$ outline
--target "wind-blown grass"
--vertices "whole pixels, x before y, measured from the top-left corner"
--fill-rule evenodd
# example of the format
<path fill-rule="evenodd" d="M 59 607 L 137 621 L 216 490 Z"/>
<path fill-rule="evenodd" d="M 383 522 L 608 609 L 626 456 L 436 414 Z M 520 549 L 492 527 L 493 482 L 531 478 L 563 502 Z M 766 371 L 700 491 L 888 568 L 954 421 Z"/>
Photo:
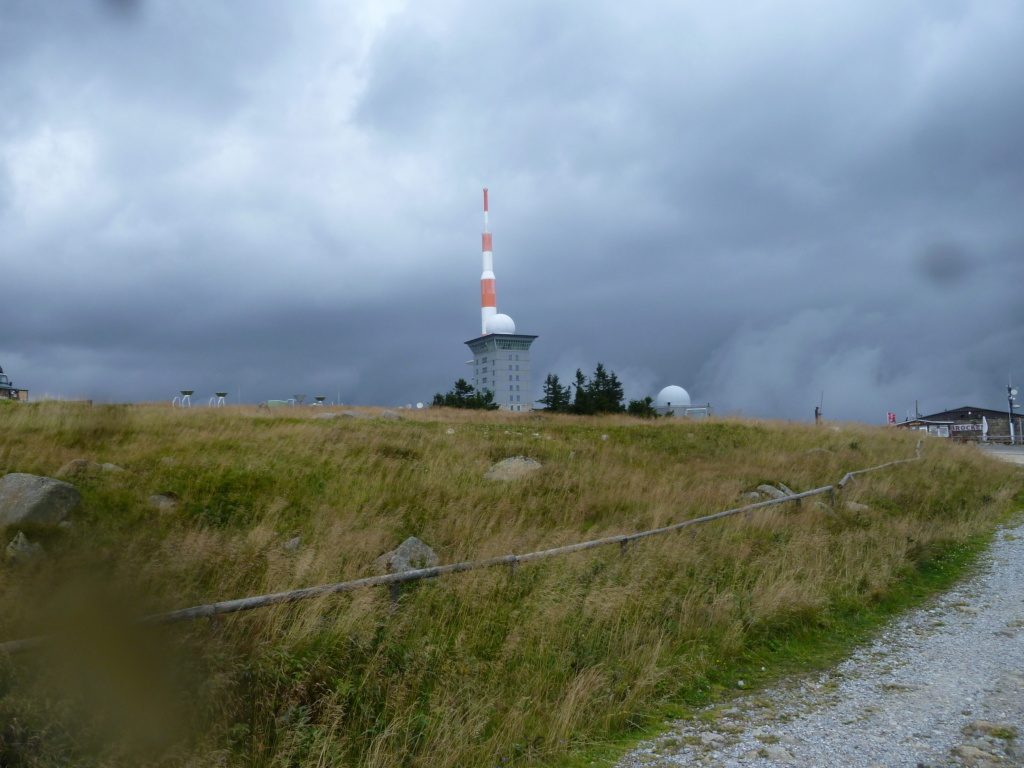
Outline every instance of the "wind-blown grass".
<path fill-rule="evenodd" d="M 128 630 L 126 616 L 373 575 L 373 560 L 412 534 L 433 546 L 444 563 L 521 553 L 609 535 L 636 532 L 739 506 L 738 496 L 764 482 L 782 482 L 799 491 L 834 483 L 847 471 L 914 455 L 915 434 L 850 425 L 819 427 L 724 419 L 697 422 L 445 411 L 408 412 L 405 421 L 311 419 L 317 408 L 171 410 L 165 407 L 40 404 L 0 408 L 0 471 L 49 475 L 74 457 L 114 463 L 128 470 L 77 480 L 85 498 L 70 530 L 26 528 L 50 553 L 40 564 L 0 566 L 0 641 L 52 631 L 62 638 L 51 654 L 0 660 L 0 765 L 237 765 L 488 766 L 550 762 L 645 726 L 671 703 L 700 700 L 751 658 L 765 658 L 795 635 L 825 636 L 842 617 L 872 610 L 985 535 L 1012 509 L 1022 472 L 947 441 L 927 440 L 924 460 L 858 477 L 844 498 L 868 504 L 870 512 L 824 511 L 812 498 L 642 541 L 623 558 L 616 547 L 508 569 L 474 572 L 403 587 L 397 608 L 385 590 L 372 590 L 173 627 Z M 490 463 L 517 454 L 537 459 L 544 468 L 527 480 L 506 484 L 481 479 Z M 178 493 L 179 507 L 166 513 L 146 505 L 150 494 Z M 286 552 L 282 543 L 301 535 L 299 551 Z"/>

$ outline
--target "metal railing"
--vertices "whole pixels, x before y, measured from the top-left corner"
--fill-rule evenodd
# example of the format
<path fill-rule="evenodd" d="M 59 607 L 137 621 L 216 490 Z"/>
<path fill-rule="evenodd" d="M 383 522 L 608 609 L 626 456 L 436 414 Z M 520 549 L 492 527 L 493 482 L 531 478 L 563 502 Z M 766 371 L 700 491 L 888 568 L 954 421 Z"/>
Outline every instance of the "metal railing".
<path fill-rule="evenodd" d="M 500 566 L 514 567 L 520 563 L 526 563 L 618 543 L 625 554 L 629 545 L 645 537 L 677 531 L 687 527 L 783 503 L 794 502 L 813 496 L 828 493 L 834 506 L 836 497 L 855 476 L 862 474 L 921 459 L 922 440 L 918 440 L 915 457 L 885 463 L 877 466 L 846 473 L 839 483 L 748 505 L 658 528 L 632 534 L 618 535 L 521 555 L 508 555 L 476 561 L 469 561 L 277 593 L 219 602 L 144 616 L 137 621 L 141 624 L 169 624 L 201 618 L 214 618 L 220 615 L 376 587 L 389 586 L 394 590 L 404 583 L 469 571 Z M 47 641 L 47 637 L 33 637 L 0 644 L 0 651 L 13 655 L 41 647 Z"/>

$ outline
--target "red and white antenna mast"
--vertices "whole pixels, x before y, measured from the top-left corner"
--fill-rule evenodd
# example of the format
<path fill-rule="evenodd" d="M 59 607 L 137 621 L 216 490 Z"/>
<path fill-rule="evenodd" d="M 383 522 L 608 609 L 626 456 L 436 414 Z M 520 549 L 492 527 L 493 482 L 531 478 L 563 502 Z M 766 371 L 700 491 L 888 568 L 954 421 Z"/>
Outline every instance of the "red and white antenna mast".
<path fill-rule="evenodd" d="M 493 270 L 493 259 L 492 238 L 488 224 L 488 191 L 485 187 L 483 191 L 484 209 L 484 228 L 482 238 L 482 249 L 483 269 L 481 277 L 481 307 L 482 335 L 487 335 L 487 324 L 489 319 L 497 314 L 496 305 L 496 295 L 495 276 Z"/>

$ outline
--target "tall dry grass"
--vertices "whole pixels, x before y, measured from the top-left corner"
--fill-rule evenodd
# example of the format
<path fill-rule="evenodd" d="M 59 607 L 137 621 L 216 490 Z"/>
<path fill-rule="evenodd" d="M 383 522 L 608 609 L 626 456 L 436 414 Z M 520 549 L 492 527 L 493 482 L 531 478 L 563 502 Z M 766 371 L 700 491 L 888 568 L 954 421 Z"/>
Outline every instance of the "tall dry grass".
<path fill-rule="evenodd" d="M 837 617 L 873 608 L 1004 519 L 1020 488 L 1021 471 L 945 441 L 928 441 L 924 460 L 859 477 L 845 497 L 868 504 L 870 512 L 825 511 L 809 500 L 647 539 L 623 558 L 615 547 L 508 570 L 467 573 L 403 588 L 397 609 L 384 591 L 367 591 L 160 630 L 127 629 L 129 615 L 369 576 L 374 559 L 412 534 L 431 544 L 445 563 L 523 552 L 614 534 L 641 531 L 737 506 L 738 495 L 764 482 L 782 482 L 799 491 L 836 482 L 846 471 L 912 456 L 915 435 L 854 425 L 807 426 L 724 418 L 703 422 L 436 411 L 410 412 L 402 422 L 312 419 L 313 407 L 267 412 L 251 408 L 172 410 L 165 407 L 43 404 L 0 409 L 0 470 L 50 474 L 73 457 L 115 463 L 128 471 L 81 478 L 84 501 L 70 531 L 29 528 L 51 555 L 37 565 L 0 565 L 0 640 L 54 630 L 63 641 L 48 655 L 4 661 L 0 680 L 0 763 L 34 765 L 255 765 L 476 766 L 538 763 L 642 726 L 665 705 L 726 684 L 742 660 L 785 644 L 792 636 L 827 632 Z M 527 481 L 498 485 L 481 479 L 490 463 L 513 455 L 529 455 L 545 466 Z M 180 495 L 179 508 L 162 513 L 146 505 L 149 495 L 167 491 Z M 303 538 L 297 553 L 281 548 L 294 535 Z"/>

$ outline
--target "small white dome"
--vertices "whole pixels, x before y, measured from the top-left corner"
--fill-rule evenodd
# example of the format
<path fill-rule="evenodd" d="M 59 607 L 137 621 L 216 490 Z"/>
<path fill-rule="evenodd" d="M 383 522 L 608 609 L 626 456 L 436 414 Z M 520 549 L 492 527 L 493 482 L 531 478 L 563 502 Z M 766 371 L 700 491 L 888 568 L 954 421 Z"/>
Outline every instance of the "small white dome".
<path fill-rule="evenodd" d="M 682 387 L 671 385 L 661 390 L 657 396 L 655 405 L 658 407 L 681 406 L 689 406 L 691 403 L 689 394 Z"/>
<path fill-rule="evenodd" d="M 515 324 L 510 316 L 503 314 L 496 314 L 487 320 L 485 330 L 487 334 L 515 334 Z"/>

